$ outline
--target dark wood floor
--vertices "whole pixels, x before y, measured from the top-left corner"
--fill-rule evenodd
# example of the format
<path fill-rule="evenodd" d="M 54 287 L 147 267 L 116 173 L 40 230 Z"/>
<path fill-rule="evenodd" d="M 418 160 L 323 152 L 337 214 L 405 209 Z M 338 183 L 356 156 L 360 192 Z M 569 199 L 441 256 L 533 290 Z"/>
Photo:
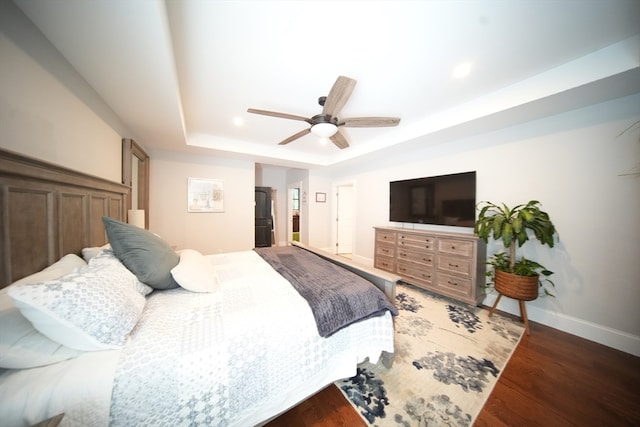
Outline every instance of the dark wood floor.
<path fill-rule="evenodd" d="M 485 405 L 475 422 L 474 427 L 529 426 L 640 426 L 640 358 L 536 323 L 530 322 L 531 334 L 523 337 Z M 269 427 L 311 427 L 357 427 L 366 425 L 335 386 L 330 386 L 268 424 Z"/>

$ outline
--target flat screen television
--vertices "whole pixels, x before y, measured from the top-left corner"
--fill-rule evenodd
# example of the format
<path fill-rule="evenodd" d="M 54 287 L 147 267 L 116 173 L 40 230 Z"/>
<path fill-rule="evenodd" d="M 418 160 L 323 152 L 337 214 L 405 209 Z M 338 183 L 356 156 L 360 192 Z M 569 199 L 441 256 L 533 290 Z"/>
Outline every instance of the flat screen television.
<path fill-rule="evenodd" d="M 390 182 L 390 194 L 389 221 L 394 222 L 429 224 L 468 227 L 473 227 L 475 222 L 476 188 L 476 171 L 403 180 Z"/>

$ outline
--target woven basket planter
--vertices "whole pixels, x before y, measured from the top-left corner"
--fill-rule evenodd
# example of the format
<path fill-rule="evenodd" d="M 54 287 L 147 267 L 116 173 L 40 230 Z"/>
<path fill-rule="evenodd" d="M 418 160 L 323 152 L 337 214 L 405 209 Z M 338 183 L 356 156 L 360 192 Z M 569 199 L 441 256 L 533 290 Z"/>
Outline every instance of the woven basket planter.
<path fill-rule="evenodd" d="M 496 270 L 494 284 L 495 290 L 501 294 L 511 298 L 523 301 L 529 301 L 537 299 L 538 295 L 538 276 L 521 276 L 499 270 Z"/>

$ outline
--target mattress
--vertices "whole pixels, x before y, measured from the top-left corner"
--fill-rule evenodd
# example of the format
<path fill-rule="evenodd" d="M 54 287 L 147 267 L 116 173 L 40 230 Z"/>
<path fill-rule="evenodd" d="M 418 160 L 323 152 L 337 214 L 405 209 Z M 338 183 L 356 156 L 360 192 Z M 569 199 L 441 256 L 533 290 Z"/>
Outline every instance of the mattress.
<path fill-rule="evenodd" d="M 215 271 L 216 291 L 207 293 L 194 293 L 181 288 L 154 292 L 148 296 L 143 313 L 122 349 L 84 353 L 73 359 L 38 368 L 1 371 L 0 376 L 0 419 L 8 425 L 30 425 L 64 411 L 62 426 L 123 426 L 194 425 L 247 426 L 259 424 L 279 414 L 336 380 L 355 375 L 357 364 L 367 359 L 376 362 L 382 351 L 393 352 L 393 321 L 390 313 L 357 322 L 326 338 L 320 337 L 310 306 L 288 282 L 252 250 L 227 254 L 209 255 L 207 259 Z"/>

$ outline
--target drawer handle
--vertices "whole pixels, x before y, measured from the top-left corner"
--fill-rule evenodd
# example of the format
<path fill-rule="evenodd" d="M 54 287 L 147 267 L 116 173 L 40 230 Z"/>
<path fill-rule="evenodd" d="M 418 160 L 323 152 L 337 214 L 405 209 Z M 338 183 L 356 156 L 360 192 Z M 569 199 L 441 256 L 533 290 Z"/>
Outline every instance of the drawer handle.
<path fill-rule="evenodd" d="M 449 285 L 458 286 L 458 283 L 457 282 L 447 281 L 447 282 Z"/>
<path fill-rule="evenodd" d="M 452 245 L 451 248 L 453 250 L 457 249 L 456 248 L 456 247 Z"/>
<path fill-rule="evenodd" d="M 426 250 L 427 249 L 430 249 L 431 248 L 429 244 L 425 245 Z"/>
<path fill-rule="evenodd" d="M 422 277 L 427 279 L 431 279 L 431 276 L 426 274 L 422 274 Z"/>
<path fill-rule="evenodd" d="M 457 264 L 453 264 L 449 263 L 448 265 L 451 267 L 457 268 L 460 266 Z"/>

